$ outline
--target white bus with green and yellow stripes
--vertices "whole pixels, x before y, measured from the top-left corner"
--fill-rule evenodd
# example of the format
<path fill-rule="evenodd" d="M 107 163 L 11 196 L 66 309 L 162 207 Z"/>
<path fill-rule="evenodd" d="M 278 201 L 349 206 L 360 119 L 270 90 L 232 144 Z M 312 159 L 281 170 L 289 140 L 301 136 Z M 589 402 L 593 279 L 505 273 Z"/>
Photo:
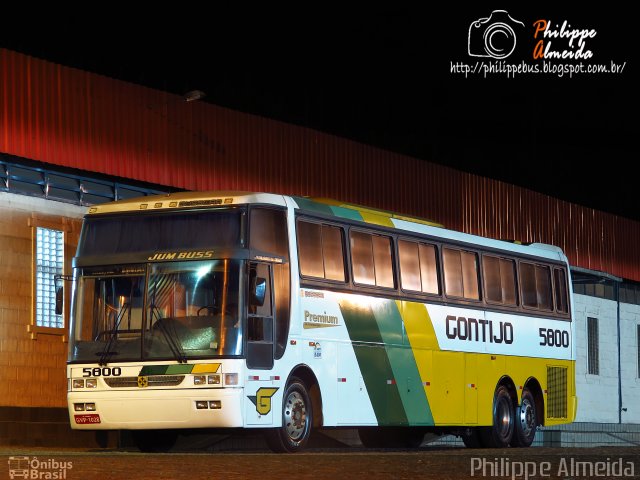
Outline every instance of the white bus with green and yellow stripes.
<path fill-rule="evenodd" d="M 569 270 L 566 257 L 559 248 L 541 244 L 524 245 L 454 232 L 424 220 L 334 201 L 249 192 L 188 192 L 120 201 L 91 207 L 84 220 L 74 267 L 68 366 L 68 405 L 71 427 L 82 430 L 129 430 L 142 451 L 168 449 L 180 431 L 189 429 L 262 428 L 272 450 L 291 453 L 304 449 L 314 428 L 356 427 L 365 447 L 420 446 L 426 432 L 459 434 L 468 447 L 530 446 L 538 426 L 572 422 L 576 411 L 574 368 L 575 350 Z"/>

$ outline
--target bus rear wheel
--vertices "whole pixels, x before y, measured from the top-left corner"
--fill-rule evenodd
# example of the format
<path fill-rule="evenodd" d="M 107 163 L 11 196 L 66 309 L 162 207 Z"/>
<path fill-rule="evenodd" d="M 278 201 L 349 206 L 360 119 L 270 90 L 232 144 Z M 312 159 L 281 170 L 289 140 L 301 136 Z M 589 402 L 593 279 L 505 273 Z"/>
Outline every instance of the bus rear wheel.
<path fill-rule="evenodd" d="M 515 418 L 514 403 L 507 387 L 503 385 L 499 385 L 495 392 L 493 405 L 492 426 L 488 427 L 480 427 L 480 436 L 483 446 L 489 448 L 505 448 L 510 444 L 514 436 L 515 424 Z"/>
<path fill-rule="evenodd" d="M 274 452 L 281 453 L 297 453 L 304 449 L 310 437 L 313 423 L 313 416 L 312 405 L 308 391 L 303 381 L 293 376 L 290 380 L 283 396 L 282 409 L 282 426 L 277 428 L 271 429 L 266 433 L 266 439 L 269 446 Z"/>
<path fill-rule="evenodd" d="M 535 400 L 529 389 L 525 388 L 523 392 L 520 406 L 516 409 L 515 430 L 511 444 L 514 447 L 529 447 L 534 441 L 537 425 L 537 416 Z"/>

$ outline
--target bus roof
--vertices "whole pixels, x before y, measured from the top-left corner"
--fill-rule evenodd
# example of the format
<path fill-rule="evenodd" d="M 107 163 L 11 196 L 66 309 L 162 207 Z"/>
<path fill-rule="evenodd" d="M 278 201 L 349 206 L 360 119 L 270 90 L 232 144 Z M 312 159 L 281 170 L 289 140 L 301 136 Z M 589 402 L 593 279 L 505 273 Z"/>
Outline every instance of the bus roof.
<path fill-rule="evenodd" d="M 566 262 L 566 258 L 562 250 L 557 246 L 540 243 L 526 244 L 511 241 L 494 239 L 465 233 L 444 228 L 441 224 L 420 218 L 407 216 L 387 211 L 345 203 L 323 198 L 292 197 L 301 209 L 308 211 L 377 225 L 400 230 L 428 235 L 433 237 L 506 251 L 541 257 Z"/>
<path fill-rule="evenodd" d="M 564 261 L 567 259 L 559 247 L 539 243 L 524 245 L 513 242 L 493 239 L 446 229 L 441 224 L 420 218 L 324 198 L 297 197 L 299 196 L 286 197 L 278 194 L 240 191 L 210 191 L 196 192 L 188 191 L 133 198 L 92 206 L 88 212 L 89 216 L 103 214 L 139 211 L 164 211 L 177 209 L 240 205 L 245 204 L 267 204 L 286 206 L 292 200 L 296 207 L 306 211 L 417 233 L 439 238 L 507 251 Z"/>
<path fill-rule="evenodd" d="M 89 215 L 110 213 L 157 210 L 162 211 L 187 208 L 196 208 L 257 203 L 272 204 L 282 206 L 287 206 L 284 197 L 276 194 L 240 191 L 213 191 L 193 192 L 179 192 L 120 200 L 93 206 L 88 211 Z"/>

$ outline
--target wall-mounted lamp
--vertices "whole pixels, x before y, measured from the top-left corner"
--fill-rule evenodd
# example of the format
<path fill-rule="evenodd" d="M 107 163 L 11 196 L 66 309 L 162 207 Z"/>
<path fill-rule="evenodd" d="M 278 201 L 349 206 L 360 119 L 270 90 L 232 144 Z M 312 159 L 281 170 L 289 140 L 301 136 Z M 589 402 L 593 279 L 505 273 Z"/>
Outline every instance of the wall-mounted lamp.
<path fill-rule="evenodd" d="M 200 100 L 206 96 L 206 93 L 200 90 L 193 90 L 184 94 L 183 97 L 184 101 L 189 102 Z"/>

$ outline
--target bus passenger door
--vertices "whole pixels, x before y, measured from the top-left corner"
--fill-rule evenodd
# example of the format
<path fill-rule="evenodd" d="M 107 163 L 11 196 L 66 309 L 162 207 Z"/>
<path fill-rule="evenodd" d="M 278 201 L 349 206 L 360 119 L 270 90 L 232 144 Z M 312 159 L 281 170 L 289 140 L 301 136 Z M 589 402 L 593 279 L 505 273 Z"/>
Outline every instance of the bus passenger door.
<path fill-rule="evenodd" d="M 275 407 L 278 389 L 273 386 L 271 369 L 274 363 L 274 322 L 271 265 L 262 263 L 250 263 L 249 268 L 249 283 L 247 295 L 247 306 L 246 355 L 249 380 L 245 386 L 245 390 L 249 401 L 245 401 L 246 425 L 273 425 L 274 411 L 279 413 L 280 409 Z"/>
<path fill-rule="evenodd" d="M 249 269 L 249 289 L 247 301 L 248 305 L 247 314 L 247 368 L 252 369 L 272 369 L 274 362 L 274 323 L 272 293 L 272 278 L 270 265 L 261 263 L 251 263 Z"/>

